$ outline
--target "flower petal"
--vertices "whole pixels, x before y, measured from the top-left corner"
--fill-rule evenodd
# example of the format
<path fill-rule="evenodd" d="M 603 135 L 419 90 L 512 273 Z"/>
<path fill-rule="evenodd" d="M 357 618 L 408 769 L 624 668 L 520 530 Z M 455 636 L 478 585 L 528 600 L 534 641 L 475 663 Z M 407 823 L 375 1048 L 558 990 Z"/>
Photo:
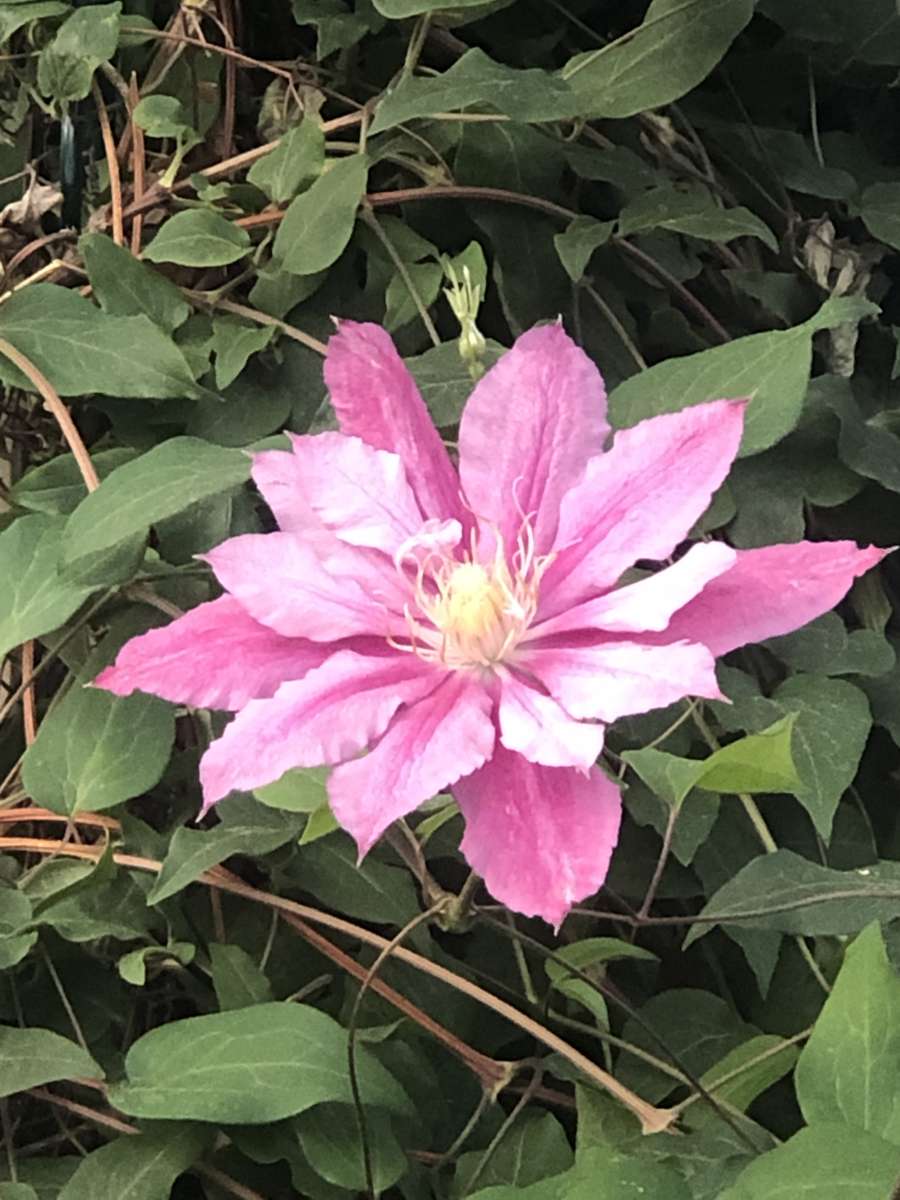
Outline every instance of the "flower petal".
<path fill-rule="evenodd" d="M 281 531 L 302 534 L 309 539 L 324 531 L 319 519 L 310 507 L 300 465 L 295 455 L 291 452 L 272 450 L 253 454 L 251 475 L 255 484 L 275 517 Z"/>
<path fill-rule="evenodd" d="M 358 634 L 390 635 L 406 633 L 406 622 L 400 614 L 407 597 L 400 577 L 388 558 L 370 549 L 349 546 L 328 535 L 329 541 L 309 540 L 298 534 L 276 532 L 268 534 L 248 534 L 229 539 L 200 558 L 210 563 L 221 585 L 236 597 L 255 619 L 287 637 L 307 637 L 315 641 L 330 641 Z"/>
<path fill-rule="evenodd" d="M 358 436 L 374 448 L 396 452 L 403 461 L 409 482 L 426 517 L 448 518 L 455 517 L 467 525 L 468 519 L 461 503 L 459 480 L 415 383 L 388 334 L 379 325 L 346 321 L 339 322 L 338 332 L 329 340 L 324 375 L 343 434 Z"/>
<path fill-rule="evenodd" d="M 292 453 L 268 452 L 265 457 L 270 459 L 276 455 L 289 459 L 295 475 L 293 494 L 300 494 L 316 519 L 341 540 L 352 545 L 374 547 L 390 554 L 422 528 L 423 517 L 406 477 L 401 459 L 394 453 L 375 449 L 358 438 L 331 432 L 292 438 Z M 290 472 L 285 468 L 279 477 L 287 478 Z M 269 469 L 264 465 L 263 476 Z"/>
<path fill-rule="evenodd" d="M 466 499 L 475 514 L 501 531 L 507 547 L 514 546 L 524 513 L 532 516 L 537 554 L 550 550 L 558 524 L 560 501 L 565 491 L 577 482 L 591 456 L 600 453 L 608 433 L 605 386 L 597 368 L 559 325 L 538 327 L 523 334 L 477 384 L 465 407 L 459 430 L 460 474 Z"/>
<path fill-rule="evenodd" d="M 577 767 L 586 769 L 596 763 L 603 746 L 604 730 L 601 725 L 585 724 L 573 719 L 552 697 L 541 693 L 505 669 L 500 674 L 501 686 L 498 713 L 501 743 L 509 750 L 518 752 L 531 762 L 553 767 Z"/>
<path fill-rule="evenodd" d="M 684 638 L 703 642 L 717 656 L 743 645 L 791 632 L 833 608 L 846 594 L 854 579 L 878 563 L 892 548 L 884 549 L 872 546 L 862 549 L 850 541 L 812 542 L 808 541 L 740 551 L 733 567 L 707 585 L 701 593 L 674 616 L 663 637 L 674 640 Z"/>
<path fill-rule="evenodd" d="M 673 614 L 697 595 L 708 582 L 726 572 L 737 560 L 737 552 L 720 541 L 696 544 L 673 565 L 636 582 L 614 590 L 570 608 L 545 621 L 533 625 L 526 636 L 526 642 L 571 631 L 598 630 L 627 633 L 665 630 L 672 618 Z"/>
<path fill-rule="evenodd" d="M 285 638 L 253 619 L 231 595 L 201 604 L 163 628 L 155 628 L 126 642 L 113 665 L 102 671 L 93 684 L 124 697 L 139 689 L 170 701 L 199 707 L 237 710 L 252 699 L 271 696 L 285 680 L 298 680 L 334 653 L 335 646 L 315 643 L 304 638 Z"/>
<path fill-rule="evenodd" d="M 610 451 L 591 460 L 582 479 L 562 499 L 555 559 L 543 579 L 541 615 L 550 616 L 614 585 L 625 569 L 641 559 L 662 560 L 670 556 L 708 506 L 711 496 L 726 476 L 739 445 L 743 426 L 744 402 L 718 401 L 649 419 L 616 434 Z"/>
<path fill-rule="evenodd" d="M 284 683 L 272 698 L 250 701 L 206 752 L 199 766 L 205 810 L 233 790 L 249 790 L 274 781 L 289 769 L 339 762 L 358 752 L 381 734 L 399 707 L 422 698 L 439 685 L 444 674 L 411 655 L 366 656 L 344 649 L 299 681 Z"/>
<path fill-rule="evenodd" d="M 533 673 L 563 707 L 575 718 L 595 718 L 608 723 L 622 716 L 647 712 L 688 696 L 721 699 L 721 693 L 716 682 L 714 658 L 705 645 L 686 642 L 657 645 L 625 640 L 580 646 L 526 646 L 517 656 L 517 665 Z"/>
<path fill-rule="evenodd" d="M 472 868 L 481 875 L 490 894 L 510 908 L 527 916 L 540 916 L 557 929 L 571 906 L 597 891 L 603 883 L 618 836 L 622 803 L 617 787 L 596 767 L 586 775 L 578 770 L 538 766 L 499 746 L 489 763 L 457 783 L 452 789 L 467 822 L 461 849 Z"/>
<path fill-rule="evenodd" d="M 478 680 L 460 671 L 448 675 L 438 688 L 399 714 L 370 754 L 336 768 L 331 774 L 328 786 L 331 808 L 337 820 L 355 839 L 362 857 L 392 823 L 484 763 L 494 748 L 495 732 L 491 719 L 492 697 Z"/>

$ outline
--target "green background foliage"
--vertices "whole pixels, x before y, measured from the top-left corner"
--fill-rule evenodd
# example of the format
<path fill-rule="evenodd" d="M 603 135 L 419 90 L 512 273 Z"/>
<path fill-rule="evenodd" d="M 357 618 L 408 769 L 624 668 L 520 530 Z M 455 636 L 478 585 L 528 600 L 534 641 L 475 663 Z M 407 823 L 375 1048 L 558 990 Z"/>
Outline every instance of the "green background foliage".
<path fill-rule="evenodd" d="M 120 699 L 84 687 L 127 639 L 216 594 L 200 555 L 227 537 L 271 527 L 249 480 L 249 450 L 334 426 L 320 371 L 332 315 L 382 322 L 393 334 L 449 443 L 471 385 L 443 289 L 447 257 L 482 285 L 486 363 L 533 323 L 559 318 L 605 373 L 615 428 L 723 395 L 750 398 L 742 455 L 695 532 L 742 548 L 808 537 L 900 542 L 900 177 L 896 141 L 900 22 L 894 0 L 662 0 L 630 5 L 611 0 L 127 0 L 0 0 L 0 1006 L 0 1200 L 339 1199 L 367 1192 L 405 1200 L 625 1200 L 765 1200 L 803 1196 L 886 1200 L 900 1173 L 900 907 L 898 569 L 892 558 L 859 582 L 837 611 L 792 634 L 730 655 L 719 669 L 726 703 L 681 706 L 620 722 L 609 734 L 605 765 L 622 780 L 627 816 L 607 887 L 570 916 L 560 932 L 497 912 L 482 892 L 472 921 L 450 929 L 420 918 L 438 892 L 463 886 L 459 813 L 440 795 L 361 865 L 327 808 L 323 771 L 295 771 L 253 796 L 232 796 L 198 826 L 198 756 L 223 719 L 140 695 Z M 24 357 L 68 404 L 90 462 L 77 455 L 34 381 L 2 348 Z M 603 1071 L 676 1123 L 651 1134 L 602 1085 Z M 377 956 L 402 931 L 401 940 L 359 991 Z"/>

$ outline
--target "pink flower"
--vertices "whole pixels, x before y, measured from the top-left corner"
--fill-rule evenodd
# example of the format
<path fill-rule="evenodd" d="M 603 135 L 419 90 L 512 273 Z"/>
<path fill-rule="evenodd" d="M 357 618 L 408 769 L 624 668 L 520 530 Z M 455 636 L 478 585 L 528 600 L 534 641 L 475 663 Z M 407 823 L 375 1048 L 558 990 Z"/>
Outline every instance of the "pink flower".
<path fill-rule="evenodd" d="M 617 434 L 608 451 L 604 384 L 594 365 L 557 325 L 527 332 L 476 385 L 461 421 L 458 475 L 403 362 L 380 327 L 344 322 L 330 344 L 324 373 L 343 432 L 292 438 L 292 450 L 257 454 L 252 476 L 278 521 L 279 532 L 234 537 L 206 556 L 226 595 L 130 642 L 96 682 L 121 696 L 138 688 L 186 704 L 233 709 L 238 715 L 202 759 L 204 804 L 274 781 L 290 768 L 336 763 L 328 784 L 332 810 L 365 854 L 391 823 L 450 786 L 467 822 L 461 850 L 495 897 L 513 909 L 559 924 L 572 904 L 600 888 L 617 839 L 621 806 L 618 787 L 596 766 L 607 723 L 691 696 L 719 698 L 713 657 L 746 643 L 791 631 L 831 608 L 886 551 L 845 542 L 792 544 L 738 552 L 719 542 L 700 543 L 657 572 L 619 587 L 623 573 L 637 562 L 663 562 L 676 552 L 728 472 L 741 438 L 744 402 L 716 401 L 655 418 Z"/>

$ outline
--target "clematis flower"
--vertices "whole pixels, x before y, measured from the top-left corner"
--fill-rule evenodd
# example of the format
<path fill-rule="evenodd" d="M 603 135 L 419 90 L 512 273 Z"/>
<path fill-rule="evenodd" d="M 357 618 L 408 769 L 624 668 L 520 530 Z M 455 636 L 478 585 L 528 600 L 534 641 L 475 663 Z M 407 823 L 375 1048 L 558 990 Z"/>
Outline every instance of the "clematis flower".
<path fill-rule="evenodd" d="M 466 821 L 461 851 L 498 901 L 558 926 L 570 907 L 602 885 L 618 835 L 621 807 L 619 789 L 597 765 L 607 723 L 691 697 L 719 698 L 714 657 L 744 644 L 793 630 L 833 607 L 885 551 L 844 542 L 807 542 L 739 552 L 720 542 L 698 543 L 660 569 L 622 584 L 630 567 L 670 561 L 726 476 L 741 439 L 745 403 L 721 400 L 656 417 L 609 437 L 604 384 L 596 368 L 559 326 L 538 327 L 523 335 L 475 386 L 460 423 L 458 473 L 401 358 L 382 328 L 346 321 L 329 343 L 325 375 L 342 432 L 292 437 L 290 450 L 256 454 L 252 476 L 278 522 L 278 532 L 233 537 L 205 556 L 226 594 L 128 643 L 96 683 L 121 696 L 138 689 L 181 703 L 234 710 L 237 715 L 201 761 L 204 804 L 272 782 L 290 768 L 333 763 L 328 788 L 334 814 L 364 855 L 389 825 L 444 789 L 451 788 Z"/>

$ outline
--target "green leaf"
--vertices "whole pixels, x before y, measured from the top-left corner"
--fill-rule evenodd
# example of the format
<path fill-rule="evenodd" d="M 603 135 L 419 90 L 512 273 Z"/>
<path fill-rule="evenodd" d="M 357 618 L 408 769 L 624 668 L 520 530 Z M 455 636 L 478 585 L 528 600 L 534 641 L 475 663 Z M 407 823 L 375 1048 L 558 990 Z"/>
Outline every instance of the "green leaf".
<path fill-rule="evenodd" d="M 866 1134 L 840 1123 L 824 1123 L 803 1129 L 787 1142 L 754 1160 L 741 1174 L 736 1183 L 720 1196 L 718 1200 L 844 1200 L 851 1196 L 856 1200 L 887 1200 L 898 1173 L 896 1147 L 874 1136 Z"/>
<path fill-rule="evenodd" d="M 157 904 L 188 886 L 207 870 L 235 854 L 264 855 L 297 838 L 298 822 L 289 814 L 285 815 L 259 806 L 239 797 L 220 804 L 218 811 L 224 822 L 209 830 L 181 827 L 175 831 L 161 870 L 147 898 L 148 904 Z"/>
<path fill-rule="evenodd" d="M 295 813 L 312 813 L 328 804 L 326 783 L 331 768 L 325 767 L 315 768 L 299 768 L 287 771 L 279 780 L 255 790 L 253 794 L 256 798 L 269 807 Z"/>
<path fill-rule="evenodd" d="M 791 1071 L 798 1056 L 797 1045 L 786 1044 L 783 1038 L 769 1034 L 760 1034 L 746 1041 L 729 1052 L 701 1077 L 706 1088 L 715 1094 L 717 1100 L 744 1113 L 760 1094 Z M 697 1103 L 691 1106 L 687 1120 L 692 1127 L 705 1126 L 720 1119 L 707 1105 Z"/>
<path fill-rule="evenodd" d="M 573 1153 L 564 1129 L 552 1113 L 526 1110 L 516 1121 L 484 1165 L 484 1151 L 476 1150 L 460 1155 L 456 1164 L 453 1195 L 465 1195 L 475 1171 L 479 1172 L 477 1182 L 483 1187 L 502 1185 L 518 1188 L 526 1188 L 537 1181 L 568 1171 L 573 1164 Z"/>
<path fill-rule="evenodd" d="M 792 731 L 795 717 L 789 714 L 764 731 L 732 742 L 703 760 L 684 759 L 653 748 L 625 752 L 622 757 L 657 795 L 675 808 L 679 807 L 691 789 L 697 787 L 710 791 L 733 793 L 794 792 L 801 786 L 791 753 Z"/>
<path fill-rule="evenodd" d="M 233 382 L 245 367 L 249 358 L 267 346 L 275 332 L 274 326 L 265 325 L 253 325 L 231 318 L 216 315 L 213 319 L 213 340 L 212 345 L 216 355 L 215 374 L 217 387 L 224 390 Z"/>
<path fill-rule="evenodd" d="M 26 472 L 9 491 L 14 503 L 33 512 L 56 516 L 70 514 L 87 493 L 78 464 L 72 454 L 62 454 Z M 135 457 L 136 452 L 131 447 L 117 447 L 92 453 L 91 460 L 100 478 L 104 478 L 114 469 Z"/>
<path fill-rule="evenodd" d="M 861 202 L 859 214 L 871 234 L 895 249 L 900 249 L 900 183 L 888 182 L 874 183 L 864 191 Z"/>
<path fill-rule="evenodd" d="M 69 10 L 67 4 L 60 3 L 56 0 L 27 0 L 8 7 L 0 8 L 0 42 L 6 42 L 18 29 L 34 20 L 66 14 Z M 8 1200 L 14 1200 L 11 1195 Z"/>
<path fill-rule="evenodd" d="M 273 1001 L 272 989 L 266 976 L 253 958 L 239 945 L 211 943 L 209 949 L 213 984 L 220 1009 L 224 1011 L 244 1008 Z"/>
<path fill-rule="evenodd" d="M 291 202 L 280 225 L 274 242 L 273 255 L 287 271 L 300 275 L 309 275 L 325 269 L 338 259 L 350 240 L 356 220 L 356 213 L 366 189 L 368 162 L 363 154 L 354 154 L 335 163 L 304 192 Z"/>
<path fill-rule="evenodd" d="M 132 316 L 144 314 L 169 335 L 189 317 L 192 309 L 178 288 L 162 275 L 139 261 L 126 248 L 119 246 L 107 235 L 89 232 L 81 237 L 78 244 L 94 294 L 105 312 L 113 316 Z"/>
<path fill-rule="evenodd" d="M 22 763 L 23 784 L 35 803 L 66 816 L 85 811 L 100 811 L 146 792 L 159 781 L 169 760 L 175 731 L 172 706 L 155 697 L 139 693 L 121 698 L 101 690 L 87 689 L 77 682 L 42 722 L 36 739 L 27 750 Z"/>
<path fill-rule="evenodd" d="M 555 951 L 555 959 L 545 959 L 544 968 L 555 990 L 581 1003 L 596 1019 L 601 1028 L 608 1027 L 608 1013 L 604 996 L 586 980 L 568 970 L 565 963 L 582 972 L 592 973 L 590 969 L 614 960 L 631 958 L 656 962 L 657 956 L 650 951 L 611 937 L 597 937 L 584 939 Z M 602 980 L 604 972 L 597 972 Z"/>
<path fill-rule="evenodd" d="M 406 274 L 415 292 L 415 298 L 403 275 L 398 271 L 394 273 L 386 290 L 384 327 L 390 331 L 398 330 L 413 321 L 420 319 L 420 306 L 428 310 L 438 298 L 444 277 L 443 269 L 438 263 L 420 263 L 406 264 Z"/>
<path fill-rule="evenodd" d="M 658 1056 L 661 1042 L 678 1061 L 695 1074 L 699 1075 L 709 1070 L 725 1055 L 743 1043 L 754 1031 L 742 1021 L 722 998 L 704 990 L 684 987 L 658 992 L 640 1010 L 639 1018 L 629 1018 L 621 1034 L 625 1041 Z M 622 1050 L 617 1064 L 616 1077 L 651 1103 L 659 1103 L 678 1085 L 677 1080 L 644 1060 Z"/>
<path fill-rule="evenodd" d="M 308 116 L 299 125 L 292 128 L 283 136 L 273 150 L 253 164 L 247 176 L 248 182 L 259 188 L 273 203 L 280 204 L 286 203 L 321 175 L 325 161 L 325 139 L 321 125 L 315 117 Z"/>
<path fill-rule="evenodd" d="M 215 212 L 207 209 L 191 209 L 176 214 L 167 220 L 143 252 L 144 260 L 196 267 L 214 267 L 228 265 L 246 256 L 252 247 L 248 232 Z"/>
<path fill-rule="evenodd" d="M 38 87 L 42 93 L 58 101 L 75 101 L 85 98 L 90 91 L 95 69 L 114 55 L 118 44 L 121 3 L 117 2 L 78 9 L 59 27 L 53 40 L 42 50 L 38 60 Z"/>
<path fill-rule="evenodd" d="M 0 306 L 0 333 L 45 374 L 62 396 L 97 394 L 116 397 L 169 398 L 199 397 L 208 393 L 196 384 L 187 362 L 174 342 L 146 316 L 114 316 L 106 313 L 76 292 L 53 284 L 37 283 L 17 292 Z M 0 379 L 11 386 L 33 390 L 33 385 L 5 358 L 0 355 Z"/>
<path fill-rule="evenodd" d="M 103 1073 L 88 1053 L 75 1043 L 47 1029 L 0 1026 L 0 1097 L 6 1097 L 35 1086 L 76 1077 L 103 1078 Z"/>
<path fill-rule="evenodd" d="M 425 78 L 409 76 L 383 98 L 376 109 L 371 131 L 373 135 L 415 119 L 480 104 L 487 105 L 514 120 L 525 123 L 557 120 L 573 116 L 579 105 L 569 85 L 559 77 L 537 68 L 516 69 L 494 61 L 479 48 L 468 49 L 444 74 Z"/>
<path fill-rule="evenodd" d="M 672 1168 L 644 1157 L 630 1156 L 610 1147 L 589 1148 L 571 1170 L 536 1182 L 524 1188 L 505 1184 L 470 1193 L 472 1200 L 633 1200 L 690 1200 L 691 1194 L 681 1176 Z"/>
<path fill-rule="evenodd" d="M 37 933 L 28 929 L 32 915 L 32 905 L 28 896 L 15 888 L 4 885 L 0 887 L 0 972 L 15 965 L 27 955 L 37 939 Z"/>
<path fill-rule="evenodd" d="M 326 1103 L 316 1106 L 297 1118 L 296 1131 L 306 1159 L 317 1176 L 334 1186 L 356 1193 L 365 1192 L 367 1186 L 357 1121 L 353 1109 L 343 1105 Z M 397 1183 L 408 1170 L 408 1160 L 392 1129 L 388 1114 L 367 1107 L 366 1121 L 375 1190 L 379 1195 Z"/>
<path fill-rule="evenodd" d="M 28 1184 L 22 1183 L 6 1183 L 0 1182 L 0 1200 L 38 1200 L 38 1194 Z M 0 15 L 0 21 L 2 21 L 2 15 Z"/>
<path fill-rule="evenodd" d="M 196 438 L 176 437 L 164 442 L 136 459 L 114 470 L 72 513 L 65 526 L 64 563 L 73 564 L 87 556 L 109 548 L 129 536 L 146 532 L 154 523 L 183 511 L 193 504 L 240 485 L 249 477 L 251 462 L 249 456 L 237 450 L 211 445 Z"/>
<path fill-rule="evenodd" d="M 75 613 L 95 587 L 70 583 L 59 575 L 58 564 L 64 541 L 64 521 L 41 515 L 21 517 L 0 534 L 0 577 L 5 581 L 0 591 L 0 660 L 21 643 L 54 630 Z"/>
<path fill-rule="evenodd" d="M 374 7 L 382 16 L 394 20 L 400 20 L 425 13 L 438 11 L 445 12 L 458 10 L 462 11 L 472 8 L 487 8 L 491 6 L 484 0 L 373 0 Z"/>
<path fill-rule="evenodd" d="M 447 342 L 405 361 L 417 384 L 434 422 L 439 427 L 457 425 L 466 401 L 474 385 L 468 368 L 460 356 L 457 342 Z M 486 367 L 492 366 L 507 348 L 489 339 L 482 359 Z"/>
<path fill-rule="evenodd" d="M 854 934 L 874 920 L 889 920 L 900 915 L 900 864 L 888 861 L 847 871 L 837 871 L 810 861 L 788 850 L 781 849 L 754 859 L 716 892 L 702 910 L 685 940 L 685 948 L 717 924 L 772 930 L 789 934 L 820 936 Z"/>
<path fill-rule="evenodd" d="M 691 90 L 709 74 L 753 15 L 753 0 L 653 0 L 641 26 L 601 48 L 574 56 L 562 71 L 562 77 L 570 82 L 580 102 L 581 116 L 623 118 L 672 102 Z"/>
<path fill-rule="evenodd" d="M 383 24 L 373 10 L 367 6 L 354 13 L 349 12 L 343 0 L 291 0 L 295 22 L 315 26 L 317 31 L 317 42 L 316 59 L 321 61 L 337 50 L 349 48 L 359 42 L 367 32 L 373 31 Z"/>
<path fill-rule="evenodd" d="M 194 133 L 183 104 L 177 97 L 168 95 L 149 95 L 141 99 L 134 109 L 133 118 L 149 137 L 182 139 Z"/>
<path fill-rule="evenodd" d="M 610 395 L 610 418 L 615 428 L 629 427 L 646 418 L 718 398 L 750 397 L 741 454 L 756 454 L 783 438 L 798 422 L 810 376 L 813 334 L 848 321 L 859 320 L 878 311 L 876 306 L 858 296 L 828 299 L 813 317 L 793 329 L 751 335 L 702 352 L 664 361 L 622 382 Z"/>
<path fill-rule="evenodd" d="M 298 859 L 298 879 L 304 889 L 326 904 L 352 917 L 383 923 L 403 926 L 418 910 L 415 888 L 407 871 L 382 863 L 370 856 L 358 865 L 356 848 L 347 836 L 342 832 L 303 846 Z"/>
<path fill-rule="evenodd" d="M 177 1178 L 199 1159 L 209 1140 L 208 1132 L 201 1127 L 166 1125 L 133 1135 L 121 1136 L 87 1155 L 59 1194 L 59 1200 L 142 1200 L 161 1200 L 169 1195 Z"/>
<path fill-rule="evenodd" d="M 840 1120 L 896 1144 L 900 1143 L 900 1110 L 897 1083 L 900 1060 L 900 980 L 889 961 L 878 922 L 865 927 L 848 948 L 840 972 L 800 1056 L 795 1078 L 798 1099 L 804 1116 L 810 1125 Z"/>
<path fill-rule="evenodd" d="M 791 750 L 798 777 L 796 786 L 790 789 L 807 811 L 821 837 L 828 840 L 837 806 L 843 794 L 853 781 L 871 728 L 872 719 L 865 693 L 848 682 L 815 675 L 794 675 L 778 688 L 770 699 L 755 697 L 737 703 L 724 719 L 752 729 L 768 724 L 774 717 L 791 715 L 795 718 L 791 742 Z"/>
<path fill-rule="evenodd" d="M 554 243 L 563 266 L 572 281 L 577 282 L 583 277 L 593 252 L 598 248 L 607 243 L 616 224 L 612 221 L 602 222 L 588 216 L 578 216 L 571 221 L 565 231 L 554 236 Z"/>
<path fill-rule="evenodd" d="M 687 192 L 671 187 L 659 187 L 643 193 L 626 205 L 619 217 L 619 234 L 625 236 L 654 229 L 662 229 L 716 242 L 727 242 L 741 236 L 753 236 L 764 242 L 771 249 L 777 253 L 778 243 L 769 227 L 745 207 L 722 208 L 715 204 L 707 192 Z"/>
<path fill-rule="evenodd" d="M 323 1012 L 297 1003 L 273 1002 L 233 1011 L 173 1021 L 147 1033 L 131 1046 L 125 1060 L 126 1080 L 110 1089 L 110 1104 L 131 1115 L 156 1119 L 174 1118 L 228 1124 L 261 1124 L 282 1119 L 328 1101 L 353 1102 L 347 1071 L 347 1031 Z M 356 1058 L 359 1087 L 366 1103 L 409 1113 L 410 1103 L 398 1084 L 365 1046 L 360 1046 Z"/>

